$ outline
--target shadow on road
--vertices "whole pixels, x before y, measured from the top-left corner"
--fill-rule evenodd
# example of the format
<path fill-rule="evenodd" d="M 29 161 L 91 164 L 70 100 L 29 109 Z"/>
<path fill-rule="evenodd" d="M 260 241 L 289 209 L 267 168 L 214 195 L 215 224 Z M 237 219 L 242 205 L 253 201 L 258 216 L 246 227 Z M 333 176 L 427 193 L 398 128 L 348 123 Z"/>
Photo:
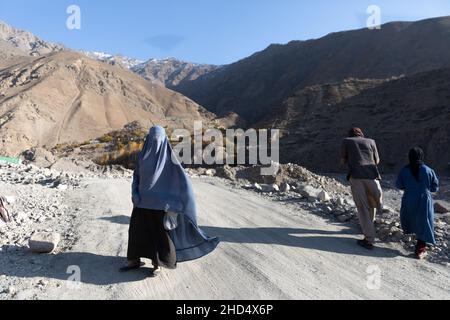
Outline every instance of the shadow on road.
<path fill-rule="evenodd" d="M 151 272 L 151 268 L 144 268 L 126 273 L 121 273 L 117 270 L 126 263 L 126 259 L 122 257 L 104 256 L 90 253 L 70 252 L 66 252 L 53 255 L 38 255 L 27 252 L 15 257 L 10 263 L 3 263 L 0 273 L 7 276 L 23 278 L 46 278 L 73 281 L 75 278 L 74 270 L 80 270 L 80 282 L 85 284 L 102 285 L 108 285 L 133 282 L 144 280 L 150 276 Z M 19 249 L 23 252 L 26 249 Z M 4 258 L 7 255 L 3 254 Z"/>
<path fill-rule="evenodd" d="M 391 248 L 379 247 L 372 251 L 367 250 L 357 246 L 355 238 L 347 237 L 342 237 L 342 235 L 359 235 L 360 232 L 353 228 L 346 228 L 339 232 L 322 230 L 312 230 L 296 228 L 231 228 L 209 227 L 200 227 L 210 236 L 219 236 L 222 242 L 237 243 L 251 243 L 288 246 L 343 254 L 364 256 L 393 258 L 403 254 L 399 251 Z M 130 217 L 122 215 L 117 216 L 100 218 L 113 223 L 128 225 L 130 221 Z"/>
<path fill-rule="evenodd" d="M 231 228 L 209 227 L 201 227 L 209 236 L 218 236 L 222 242 L 242 244 L 262 244 L 288 246 L 341 254 L 373 257 L 388 258 L 393 258 L 403 254 L 399 251 L 394 249 L 382 247 L 377 247 L 372 251 L 367 250 L 360 247 L 356 244 L 356 238 L 344 237 L 341 235 L 352 235 L 356 233 L 351 229 L 346 229 L 340 232 L 321 230 L 313 230 L 294 228 Z"/>
<path fill-rule="evenodd" d="M 125 215 L 120 215 L 118 216 L 103 217 L 98 219 L 103 220 L 111 222 L 117 224 L 129 225 L 130 223 L 130 217 Z"/>

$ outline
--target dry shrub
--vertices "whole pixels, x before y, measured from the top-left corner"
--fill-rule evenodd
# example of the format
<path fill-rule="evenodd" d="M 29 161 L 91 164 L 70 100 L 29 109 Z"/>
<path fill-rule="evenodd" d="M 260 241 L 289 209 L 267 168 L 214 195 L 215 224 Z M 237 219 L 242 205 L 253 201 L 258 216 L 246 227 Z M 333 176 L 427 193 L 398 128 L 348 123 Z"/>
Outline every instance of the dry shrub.
<path fill-rule="evenodd" d="M 134 142 L 134 141 L 127 144 L 122 144 L 118 145 L 116 150 L 105 154 L 96 159 L 95 162 L 100 165 L 121 165 L 129 169 L 133 169 L 138 156 L 143 146 L 143 142 Z"/>

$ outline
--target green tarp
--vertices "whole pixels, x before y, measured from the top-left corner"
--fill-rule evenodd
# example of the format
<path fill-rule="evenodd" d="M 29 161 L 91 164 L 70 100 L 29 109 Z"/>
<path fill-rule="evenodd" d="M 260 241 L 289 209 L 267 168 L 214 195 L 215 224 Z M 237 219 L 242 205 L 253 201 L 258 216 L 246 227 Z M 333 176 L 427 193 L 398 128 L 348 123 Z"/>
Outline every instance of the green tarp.
<path fill-rule="evenodd" d="M 0 163 L 4 163 L 19 164 L 21 163 L 21 159 L 17 158 L 5 157 L 0 156 Z"/>

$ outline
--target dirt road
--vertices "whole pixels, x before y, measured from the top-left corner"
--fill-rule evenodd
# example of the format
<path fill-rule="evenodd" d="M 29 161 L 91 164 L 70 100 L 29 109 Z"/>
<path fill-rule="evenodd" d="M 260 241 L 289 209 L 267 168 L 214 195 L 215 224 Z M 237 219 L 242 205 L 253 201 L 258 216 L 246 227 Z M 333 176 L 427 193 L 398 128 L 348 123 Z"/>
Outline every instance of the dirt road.
<path fill-rule="evenodd" d="M 145 268 L 128 274 L 121 274 L 116 271 L 125 262 L 129 217 L 131 211 L 130 194 L 130 180 L 90 180 L 85 188 L 67 192 L 65 201 L 72 207 L 79 208 L 75 233 L 79 239 L 72 251 L 50 256 L 30 256 L 23 264 L 21 269 L 8 271 L 7 277 L 16 277 L 20 282 L 16 298 L 21 299 L 240 299 L 428 299 L 450 299 L 450 273 L 448 268 L 411 259 L 397 246 L 382 246 L 371 253 L 354 245 L 359 233 L 347 225 L 325 220 L 308 212 L 302 212 L 293 204 L 268 200 L 251 191 L 235 189 L 218 179 L 193 179 L 199 208 L 199 223 L 208 234 L 221 237 L 222 242 L 215 252 L 201 260 L 180 264 L 176 271 L 164 270 L 158 278 L 148 278 L 149 270 Z M 66 279 L 76 279 L 79 270 L 82 283 L 78 285 Z"/>

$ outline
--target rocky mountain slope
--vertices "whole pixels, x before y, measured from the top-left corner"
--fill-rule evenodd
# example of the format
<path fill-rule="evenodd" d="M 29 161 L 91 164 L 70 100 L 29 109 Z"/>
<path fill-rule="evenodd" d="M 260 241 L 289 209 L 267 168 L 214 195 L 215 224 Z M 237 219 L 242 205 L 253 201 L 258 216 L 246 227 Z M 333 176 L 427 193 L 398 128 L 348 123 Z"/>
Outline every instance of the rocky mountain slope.
<path fill-rule="evenodd" d="M 137 59 L 131 58 L 121 55 L 112 55 L 107 53 L 101 52 L 96 52 L 80 51 L 84 54 L 90 58 L 93 59 L 108 63 L 112 65 L 117 65 L 122 67 L 126 69 L 131 69 L 136 66 L 143 63 L 143 61 Z"/>
<path fill-rule="evenodd" d="M 263 127 L 269 126 L 283 129 L 283 137 L 281 141 L 281 153 L 283 161 L 300 163 L 312 169 L 324 172 L 335 172 L 343 169 L 339 164 L 339 149 L 341 140 L 352 126 L 363 127 L 368 136 L 376 139 L 382 159 L 382 168 L 387 172 L 396 171 L 407 162 L 406 156 L 409 148 L 419 145 L 426 151 L 428 163 L 443 173 L 448 173 L 450 158 L 450 130 L 448 126 L 450 122 L 450 68 L 416 74 L 413 76 L 383 81 L 379 80 L 365 80 L 349 79 L 341 83 L 311 86 L 301 90 L 285 101 L 277 113 L 267 116 L 267 121 L 259 124 Z"/>
<path fill-rule="evenodd" d="M 4 154 L 15 155 L 31 147 L 42 146 L 50 148 L 62 143 L 79 142 L 98 137 L 113 130 L 120 129 L 126 124 L 136 120 L 144 121 L 146 125 L 157 124 L 180 128 L 193 126 L 193 120 L 202 119 L 209 119 L 213 116 L 197 104 L 180 94 L 158 85 L 152 84 L 129 71 L 119 67 L 92 60 L 79 53 L 66 51 L 39 57 L 31 57 L 5 68 L 0 71 L 0 153 Z"/>
<path fill-rule="evenodd" d="M 169 88 L 175 88 L 178 86 L 195 80 L 202 76 L 204 76 L 215 70 L 221 68 L 218 66 L 203 64 L 197 64 L 178 60 L 176 59 L 170 58 L 161 60 L 155 59 L 151 59 L 144 63 L 135 66 L 130 69 L 146 79 L 152 82 L 161 84 Z"/>
<path fill-rule="evenodd" d="M 0 22 L 0 55 L 16 55 L 35 56 L 39 56 L 54 52 L 60 51 L 64 49 L 62 45 L 58 44 L 54 44 L 43 40 L 31 33 L 27 31 L 17 29 L 1 21 Z"/>
<path fill-rule="evenodd" d="M 113 65 L 119 66 L 123 68 L 128 69 L 153 83 L 164 86 L 168 88 L 175 88 L 183 83 L 193 81 L 221 67 L 219 66 L 204 64 L 198 64 L 179 60 L 174 58 L 160 59 L 150 59 L 144 62 L 137 59 L 131 58 L 121 55 L 113 55 L 102 52 L 94 52 L 80 51 L 90 58 Z"/>
<path fill-rule="evenodd" d="M 317 40 L 301 41 L 294 41 L 284 45 L 272 45 L 265 50 L 245 59 L 212 72 L 194 81 L 179 84 L 176 89 L 218 115 L 223 115 L 232 111 L 253 123 L 259 121 L 269 112 L 277 108 L 296 91 L 310 85 L 339 82 L 349 77 L 379 79 L 412 74 L 450 66 L 450 16 L 414 22 L 399 22 L 384 24 L 380 30 L 365 29 L 333 33 Z"/>

